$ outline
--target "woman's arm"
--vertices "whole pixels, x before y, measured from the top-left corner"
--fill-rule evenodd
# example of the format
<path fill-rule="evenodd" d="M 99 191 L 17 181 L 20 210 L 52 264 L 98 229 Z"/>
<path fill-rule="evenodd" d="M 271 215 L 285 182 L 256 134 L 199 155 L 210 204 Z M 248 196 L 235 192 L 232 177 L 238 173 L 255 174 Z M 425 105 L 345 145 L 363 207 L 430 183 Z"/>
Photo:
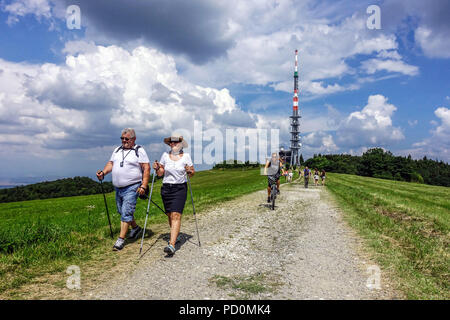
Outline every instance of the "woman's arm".
<path fill-rule="evenodd" d="M 164 165 L 160 163 L 157 161 L 156 160 L 153 164 L 153 168 L 154 168 L 158 177 L 160 177 L 164 175 Z"/>
<path fill-rule="evenodd" d="M 195 174 L 195 171 L 194 166 L 190 166 L 186 165 L 185 167 L 186 171 L 190 178 L 191 177 Z"/>

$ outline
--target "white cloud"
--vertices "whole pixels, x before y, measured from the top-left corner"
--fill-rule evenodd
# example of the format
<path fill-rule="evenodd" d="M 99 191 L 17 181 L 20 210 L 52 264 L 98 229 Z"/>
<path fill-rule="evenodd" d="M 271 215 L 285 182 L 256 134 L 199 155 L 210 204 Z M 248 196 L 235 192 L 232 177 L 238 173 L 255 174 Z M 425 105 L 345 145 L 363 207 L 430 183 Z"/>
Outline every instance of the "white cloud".
<path fill-rule="evenodd" d="M 397 108 L 394 105 L 387 103 L 387 98 L 380 94 L 369 96 L 367 105 L 362 110 L 351 113 L 346 119 L 342 121 L 336 133 L 338 145 L 345 148 L 352 148 L 376 146 L 386 146 L 390 144 L 405 139 L 401 129 L 392 125 L 392 115 Z"/>
<path fill-rule="evenodd" d="M 437 127 L 433 133 L 436 136 L 444 139 L 444 137 L 448 143 L 450 140 L 450 109 L 444 107 L 440 107 L 435 110 L 435 114 L 441 121 L 441 125 Z"/>
<path fill-rule="evenodd" d="M 366 16 L 363 4 L 325 3 L 312 4 L 308 1 L 278 0 L 257 0 L 249 1 L 231 0 L 223 3 L 213 5 L 206 1 L 196 1 L 189 12 L 189 17 L 196 18 L 199 12 L 205 15 L 205 21 L 209 21 L 221 31 L 221 36 L 225 42 L 218 42 L 224 47 L 217 51 L 219 44 L 205 39 L 218 37 L 206 37 L 204 32 L 188 34 L 184 36 L 195 37 L 189 43 L 202 43 L 215 55 L 202 60 L 203 55 L 190 46 L 189 53 L 172 49 L 180 45 L 177 37 L 162 37 L 153 33 L 147 34 L 150 42 L 158 43 L 172 54 L 183 75 L 191 82 L 207 87 L 219 88 L 235 83 L 262 85 L 270 85 L 277 90 L 292 92 L 291 76 L 293 72 L 294 50 L 299 48 L 300 77 L 305 95 L 313 98 L 340 92 L 358 89 L 361 85 L 356 78 L 356 84 L 342 85 L 335 79 L 357 74 L 356 70 L 348 65 L 347 60 L 354 58 L 358 55 L 367 55 L 378 54 L 379 58 L 391 60 L 375 60 L 367 68 L 370 73 L 380 70 L 411 75 L 417 74 L 417 68 L 403 63 L 397 51 L 398 45 L 395 35 L 369 31 L 366 26 Z M 102 24 L 116 27 L 116 21 L 102 14 L 99 6 L 87 1 L 83 6 L 90 9 L 85 15 L 87 39 L 104 43 L 120 43 L 120 47 L 126 47 L 137 40 L 136 36 L 142 28 L 132 22 L 126 24 L 130 39 L 126 40 L 127 31 L 112 32 Z M 64 53 L 74 54 L 82 50 L 95 50 L 95 46 L 78 41 L 67 44 Z M 144 9 L 152 12 L 150 4 L 133 1 L 130 5 L 133 10 Z M 52 2 L 54 16 L 62 18 L 61 10 L 67 2 L 62 3 Z M 118 21 L 123 21 L 126 9 L 117 13 Z M 139 15 L 139 22 L 146 21 L 145 12 Z M 111 11 L 123 9 L 122 5 L 117 4 Z M 192 62 L 192 56 L 196 56 L 195 63 Z M 203 62 L 198 64 L 199 59 Z"/>
<path fill-rule="evenodd" d="M 426 56 L 433 58 L 450 58 L 450 42 L 448 39 L 448 33 L 442 32 L 438 32 L 427 27 L 426 25 L 422 27 L 418 27 L 415 31 L 415 41 L 419 44 Z"/>
<path fill-rule="evenodd" d="M 300 89 L 307 96 L 317 97 L 334 93 L 358 89 L 360 84 L 343 85 L 333 78 L 341 78 L 347 75 L 355 75 L 356 71 L 347 64 L 346 60 L 362 54 L 366 55 L 381 53 L 385 56 L 397 57 L 397 43 L 394 35 L 376 34 L 367 32 L 364 17 L 352 16 L 334 25 L 329 25 L 327 20 L 312 20 L 308 7 L 303 7 L 304 12 L 300 13 L 288 5 L 289 1 L 281 1 L 285 17 L 279 23 L 275 22 L 282 9 L 277 7 L 277 13 L 273 13 L 261 4 L 255 8 L 244 4 L 244 11 L 235 10 L 237 17 L 233 16 L 234 22 L 239 25 L 244 32 L 238 34 L 234 40 L 234 45 L 228 49 L 226 55 L 201 66 L 195 65 L 186 60 L 182 62 L 183 74 L 199 83 L 211 83 L 215 86 L 223 86 L 233 83 L 264 85 L 269 85 L 278 90 L 292 92 L 292 77 L 294 66 L 294 50 L 299 49 L 299 69 Z M 387 70 L 393 69 L 398 72 L 396 67 L 400 65 L 403 72 L 414 73 L 412 67 L 401 62 L 388 67 Z M 271 25 L 261 25 L 261 21 L 271 21 Z M 297 19 L 291 18 L 295 10 Z"/>
<path fill-rule="evenodd" d="M 402 57 L 400 55 L 396 50 L 381 50 L 377 55 L 377 57 L 385 59 L 400 60 L 401 60 Z"/>
<path fill-rule="evenodd" d="M 0 60 L 0 81 L 3 91 L 0 95 L 0 116 L 5 120 L 1 128 L 6 132 L 0 140 L 0 144 L 6 143 L 12 136 L 17 145 L 24 144 L 29 146 L 38 153 L 45 149 L 56 149 L 61 150 L 80 149 L 116 143 L 115 132 L 124 127 L 134 127 L 139 134 L 141 141 L 154 141 L 178 128 L 192 129 L 194 119 L 203 122 L 204 126 L 222 128 L 238 118 L 245 127 L 255 127 L 254 115 L 241 111 L 227 89 L 220 90 L 196 85 L 178 75 L 173 58 L 156 50 L 143 47 L 139 47 L 130 52 L 117 46 L 98 46 L 93 50 L 92 45 L 77 43 L 75 50 L 78 55 L 67 55 L 65 64 L 57 65 L 48 63 L 40 65 L 29 65 L 13 63 Z"/>
<path fill-rule="evenodd" d="M 412 127 L 416 126 L 418 124 L 418 120 L 408 120 L 408 124 Z"/>
<path fill-rule="evenodd" d="M 361 63 L 363 69 L 369 74 L 373 74 L 378 71 L 383 70 L 390 72 L 396 72 L 401 73 L 407 75 L 414 76 L 419 73 L 419 68 L 416 66 L 409 65 L 399 60 L 387 60 L 371 59 Z"/>
<path fill-rule="evenodd" d="M 335 143 L 332 135 L 323 131 L 318 131 L 312 132 L 308 134 L 302 138 L 302 145 L 303 143 L 302 149 L 304 149 L 306 153 L 334 153 L 339 149 Z"/>
<path fill-rule="evenodd" d="M 450 109 L 443 107 L 439 107 L 434 112 L 437 118 L 439 118 L 440 122 L 434 121 L 431 123 L 437 127 L 433 129 L 432 128 L 430 137 L 417 142 L 412 145 L 413 148 L 402 150 L 402 154 L 411 154 L 415 158 L 421 158 L 426 155 L 429 158 L 441 160 L 448 162 L 450 161 Z"/>
<path fill-rule="evenodd" d="M 19 21 L 19 17 L 23 17 L 27 15 L 33 15 L 39 20 L 42 18 L 49 19 L 51 16 L 51 7 L 48 0 L 17 0 L 9 4 L 2 4 L 2 10 L 9 14 L 7 21 L 7 25 L 13 25 Z"/>

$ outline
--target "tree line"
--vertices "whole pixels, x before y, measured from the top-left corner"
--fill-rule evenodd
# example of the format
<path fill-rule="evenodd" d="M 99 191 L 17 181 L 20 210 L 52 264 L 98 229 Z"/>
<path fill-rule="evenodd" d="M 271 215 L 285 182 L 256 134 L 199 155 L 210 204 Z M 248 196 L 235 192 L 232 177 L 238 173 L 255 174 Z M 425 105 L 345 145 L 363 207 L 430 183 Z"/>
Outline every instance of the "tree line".
<path fill-rule="evenodd" d="M 354 156 L 345 154 L 333 155 L 315 155 L 311 158 L 305 161 L 303 165 L 313 169 L 315 168 L 329 172 L 352 174 L 357 175 L 378 178 L 402 181 L 422 183 L 433 185 L 445 186 L 450 187 L 450 165 L 442 161 L 429 159 L 425 156 L 419 160 L 412 159 L 410 155 L 407 157 L 395 156 L 389 151 L 378 148 L 373 148 L 368 150 L 361 156 Z"/>
<path fill-rule="evenodd" d="M 259 168 L 261 165 L 258 163 L 250 163 L 249 161 L 243 162 L 236 160 L 231 160 L 225 161 L 225 159 L 222 163 L 218 163 L 213 166 L 213 169 L 233 169 L 240 168 L 244 169 L 253 168 Z"/>
<path fill-rule="evenodd" d="M 0 203 L 20 201 L 61 197 L 97 194 L 102 192 L 101 187 L 99 183 L 87 177 L 78 177 L 61 179 L 53 181 L 49 181 L 6 189 L 0 189 Z M 103 182 L 103 187 L 105 192 L 111 192 L 115 190 L 111 182 Z"/>

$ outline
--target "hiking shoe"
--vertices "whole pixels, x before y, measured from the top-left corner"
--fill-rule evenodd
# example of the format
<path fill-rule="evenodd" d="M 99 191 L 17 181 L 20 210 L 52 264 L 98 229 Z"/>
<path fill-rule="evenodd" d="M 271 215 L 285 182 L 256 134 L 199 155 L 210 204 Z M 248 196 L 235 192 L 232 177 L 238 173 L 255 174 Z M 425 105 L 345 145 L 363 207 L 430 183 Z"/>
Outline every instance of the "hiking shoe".
<path fill-rule="evenodd" d="M 125 240 L 121 238 L 118 238 L 116 242 L 113 247 L 113 250 L 118 251 L 122 250 L 124 246 Z"/>
<path fill-rule="evenodd" d="M 175 248 L 170 244 L 169 244 L 164 248 L 164 252 L 168 254 L 169 255 L 173 255 L 175 252 Z"/>
<path fill-rule="evenodd" d="M 175 245 L 176 244 L 182 241 L 183 240 L 183 236 L 180 234 L 179 234 L 176 239 Z M 169 242 L 168 240 L 167 245 L 170 245 L 170 241 Z"/>
<path fill-rule="evenodd" d="M 138 238 L 139 234 L 141 233 L 143 229 L 139 226 L 135 227 L 137 228 L 132 228 L 129 233 L 127 238 L 130 239 L 134 239 Z"/>

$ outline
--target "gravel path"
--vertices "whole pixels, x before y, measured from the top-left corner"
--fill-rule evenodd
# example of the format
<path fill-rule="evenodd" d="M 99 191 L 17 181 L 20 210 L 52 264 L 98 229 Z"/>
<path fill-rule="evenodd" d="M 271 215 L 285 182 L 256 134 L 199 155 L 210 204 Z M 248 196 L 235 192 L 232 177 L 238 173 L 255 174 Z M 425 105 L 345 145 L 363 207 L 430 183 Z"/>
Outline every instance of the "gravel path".
<path fill-rule="evenodd" d="M 199 248 L 194 219 L 182 220 L 182 232 L 184 239 L 175 255 L 170 258 L 165 256 L 163 249 L 167 242 L 163 239 L 150 238 L 145 240 L 144 255 L 135 268 L 126 275 L 119 275 L 88 293 L 84 298 L 95 299 L 279 299 L 388 299 L 396 297 L 384 282 L 380 290 L 370 289 L 365 285 L 369 276 L 367 269 L 372 263 L 358 253 L 359 241 L 343 221 L 330 196 L 324 187 L 313 187 L 305 190 L 302 185 L 296 182 L 281 187 L 281 194 L 277 199 L 276 211 L 270 210 L 265 202 L 267 195 L 265 190 L 246 195 L 220 205 L 214 210 L 197 215 L 201 242 Z"/>

